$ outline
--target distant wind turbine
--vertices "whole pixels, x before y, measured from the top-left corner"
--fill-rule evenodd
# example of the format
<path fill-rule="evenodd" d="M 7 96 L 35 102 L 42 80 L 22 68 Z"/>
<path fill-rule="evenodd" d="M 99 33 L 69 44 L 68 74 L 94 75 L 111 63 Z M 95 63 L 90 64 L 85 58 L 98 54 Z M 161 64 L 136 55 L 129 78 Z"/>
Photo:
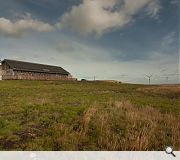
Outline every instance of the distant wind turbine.
<path fill-rule="evenodd" d="M 154 75 L 152 74 L 150 75 L 145 75 L 149 80 L 149 86 L 151 83 L 151 77 Z"/>

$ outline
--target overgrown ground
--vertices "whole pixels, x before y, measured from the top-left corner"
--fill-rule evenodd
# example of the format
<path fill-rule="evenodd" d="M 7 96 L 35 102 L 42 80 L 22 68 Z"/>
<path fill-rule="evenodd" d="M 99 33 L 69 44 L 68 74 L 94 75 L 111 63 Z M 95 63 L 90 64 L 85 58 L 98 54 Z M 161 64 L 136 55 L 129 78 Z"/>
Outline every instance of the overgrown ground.
<path fill-rule="evenodd" d="M 117 84 L 97 82 L 61 82 L 39 81 L 0 81 L 0 150 L 163 150 L 165 146 L 169 145 L 173 146 L 175 150 L 180 150 L 180 86 L 152 86 L 125 84 Z"/>

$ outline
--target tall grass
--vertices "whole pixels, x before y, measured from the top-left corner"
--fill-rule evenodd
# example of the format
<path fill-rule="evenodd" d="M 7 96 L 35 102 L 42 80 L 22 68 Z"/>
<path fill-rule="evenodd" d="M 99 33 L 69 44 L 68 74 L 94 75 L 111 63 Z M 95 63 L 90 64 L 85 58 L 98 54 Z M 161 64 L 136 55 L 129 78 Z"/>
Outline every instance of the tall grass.
<path fill-rule="evenodd" d="M 173 145 L 176 149 L 180 150 L 180 123 L 179 118 L 171 114 L 164 114 L 156 109 L 149 106 L 143 107 L 144 108 L 139 108 L 133 105 L 128 101 L 116 101 L 108 103 L 106 108 L 100 106 L 99 110 L 95 116 L 95 119 L 92 120 L 94 124 L 95 124 L 99 134 L 98 137 L 98 146 L 103 150 L 161 150 L 167 145 Z"/>
<path fill-rule="evenodd" d="M 166 146 L 171 145 L 178 151 L 180 148 L 180 121 L 179 117 L 172 114 L 162 113 L 158 110 L 149 106 L 141 108 L 133 105 L 128 101 L 110 101 L 105 105 L 96 103 L 84 112 L 78 126 L 74 126 L 74 124 L 68 125 L 60 123 L 54 123 L 48 130 L 52 131 L 50 135 L 49 133 L 45 142 L 45 140 L 40 144 L 43 146 L 49 146 L 49 149 L 58 150 L 113 150 L 111 151 L 120 150 L 134 150 L 138 151 L 155 150 L 163 150 Z M 34 146 L 32 149 L 38 148 L 38 146 Z"/>

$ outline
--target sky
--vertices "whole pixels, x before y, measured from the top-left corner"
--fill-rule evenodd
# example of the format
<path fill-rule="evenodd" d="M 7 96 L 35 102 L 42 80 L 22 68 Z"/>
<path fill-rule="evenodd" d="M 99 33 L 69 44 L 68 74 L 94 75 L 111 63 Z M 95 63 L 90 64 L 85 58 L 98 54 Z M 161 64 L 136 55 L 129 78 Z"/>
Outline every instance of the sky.
<path fill-rule="evenodd" d="M 179 47 L 180 43 L 179 38 L 179 0 L 5 0 L 0 0 L 0 59 L 12 59 L 52 65 L 60 66 L 67 70 L 75 77 L 79 79 L 86 79 L 91 80 L 95 78 L 99 80 L 117 80 L 128 83 L 148 83 L 148 79 L 146 75 L 152 75 L 151 82 L 155 84 L 173 83 L 179 83 L 179 64 L 180 56 Z"/>

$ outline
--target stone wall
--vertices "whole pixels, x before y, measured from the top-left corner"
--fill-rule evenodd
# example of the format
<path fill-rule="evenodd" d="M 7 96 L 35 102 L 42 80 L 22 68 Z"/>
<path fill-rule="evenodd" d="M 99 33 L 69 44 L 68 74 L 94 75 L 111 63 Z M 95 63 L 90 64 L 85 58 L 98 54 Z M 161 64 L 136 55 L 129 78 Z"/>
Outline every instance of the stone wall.
<path fill-rule="evenodd" d="M 3 74 L 2 79 L 5 80 L 75 80 L 77 79 L 70 77 L 72 76 L 67 75 L 55 74 L 42 73 L 32 72 L 19 71 L 7 70 L 6 73 Z"/>

